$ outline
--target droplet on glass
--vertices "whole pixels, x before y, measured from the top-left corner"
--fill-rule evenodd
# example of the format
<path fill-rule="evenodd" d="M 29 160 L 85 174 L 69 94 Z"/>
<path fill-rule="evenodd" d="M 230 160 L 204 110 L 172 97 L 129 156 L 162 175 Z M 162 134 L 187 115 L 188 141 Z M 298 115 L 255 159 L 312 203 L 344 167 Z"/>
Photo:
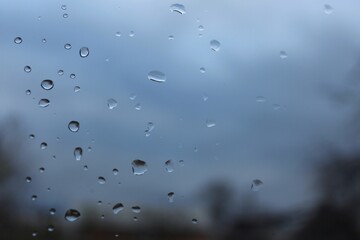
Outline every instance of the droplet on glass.
<path fill-rule="evenodd" d="M 280 110 L 281 106 L 278 104 L 273 104 L 273 109 L 276 110 Z"/>
<path fill-rule="evenodd" d="M 141 211 L 141 210 L 140 206 L 132 206 L 132 212 L 136 213 L 140 213 Z"/>
<path fill-rule="evenodd" d="M 130 31 L 129 36 L 130 37 L 134 37 L 135 35 L 134 31 Z"/>
<path fill-rule="evenodd" d="M 40 145 L 40 149 L 43 150 L 47 148 L 47 143 L 46 142 L 42 142 Z"/>
<path fill-rule="evenodd" d="M 42 40 L 43 43 L 46 43 L 47 41 L 44 37 Z"/>
<path fill-rule="evenodd" d="M 135 100 L 136 96 L 133 92 L 131 95 L 130 93 L 129 99 L 131 100 Z"/>
<path fill-rule="evenodd" d="M 52 80 L 46 79 L 47 80 L 43 80 L 41 83 L 41 87 L 45 90 L 51 90 L 54 86 L 54 84 Z"/>
<path fill-rule="evenodd" d="M 137 159 L 132 161 L 132 170 L 134 175 L 143 175 L 148 169 L 146 162 L 139 159 Z"/>
<path fill-rule="evenodd" d="M 154 71 L 150 71 L 148 74 L 148 79 L 155 82 L 160 83 L 162 83 L 166 81 L 166 75 L 163 73 L 159 71 L 155 70 Z"/>
<path fill-rule="evenodd" d="M 68 129 L 72 132 L 76 132 L 78 131 L 80 127 L 80 123 L 77 121 L 70 121 L 68 125 Z"/>
<path fill-rule="evenodd" d="M 88 166 L 86 165 L 83 166 L 84 171 L 87 171 L 88 170 Z"/>
<path fill-rule="evenodd" d="M 281 59 L 285 59 L 289 57 L 288 56 L 286 52 L 284 51 L 280 51 L 280 57 Z"/>
<path fill-rule="evenodd" d="M 55 229 L 53 225 L 49 225 L 47 229 L 49 232 L 53 232 Z"/>
<path fill-rule="evenodd" d="M 174 194 L 175 196 L 174 192 L 170 192 L 167 194 L 169 202 L 172 203 L 174 200 Z"/>
<path fill-rule="evenodd" d="M 139 111 L 143 108 L 142 107 L 140 103 L 138 103 L 135 105 L 135 109 Z"/>
<path fill-rule="evenodd" d="M 68 18 L 69 15 L 66 13 L 64 13 L 63 16 L 63 18 Z"/>
<path fill-rule="evenodd" d="M 193 224 L 198 224 L 198 220 L 195 218 L 193 218 L 192 221 Z"/>
<path fill-rule="evenodd" d="M 115 99 L 111 98 L 107 100 L 107 104 L 109 109 L 111 110 L 115 108 L 116 106 L 117 108 L 117 101 Z"/>
<path fill-rule="evenodd" d="M 115 35 L 117 37 L 121 37 L 121 32 L 116 32 Z"/>
<path fill-rule="evenodd" d="M 333 13 L 334 10 L 332 6 L 328 4 L 325 4 L 324 6 L 324 10 L 325 14 L 329 14 L 328 15 L 332 13 Z"/>
<path fill-rule="evenodd" d="M 70 50 L 72 47 L 72 45 L 68 43 L 67 42 L 64 46 L 64 47 L 66 50 Z"/>
<path fill-rule="evenodd" d="M 14 43 L 19 44 L 23 42 L 21 41 L 23 41 L 21 37 L 17 37 L 14 39 Z"/>
<path fill-rule="evenodd" d="M 45 169 L 44 167 L 40 167 L 39 170 L 40 173 L 44 173 Z"/>
<path fill-rule="evenodd" d="M 24 70 L 26 73 L 30 73 L 32 69 L 31 68 L 30 66 L 26 66 L 25 65 Z"/>
<path fill-rule="evenodd" d="M 214 51 L 216 52 L 220 50 L 220 46 L 221 46 L 220 42 L 216 40 L 211 40 L 210 43 L 210 48 Z"/>
<path fill-rule="evenodd" d="M 31 95 L 31 89 L 30 91 L 29 89 L 25 91 L 26 96 L 27 95 Z"/>
<path fill-rule="evenodd" d="M 56 209 L 53 208 L 49 209 L 50 216 L 51 215 L 55 215 L 56 211 Z"/>
<path fill-rule="evenodd" d="M 76 147 L 74 150 L 74 154 L 75 160 L 80 161 L 83 153 L 83 151 L 81 147 Z"/>
<path fill-rule="evenodd" d="M 37 199 L 37 195 L 32 195 L 31 200 L 34 201 Z"/>
<path fill-rule="evenodd" d="M 198 28 L 199 31 L 203 31 L 204 30 L 204 26 L 203 25 L 199 25 Z"/>
<path fill-rule="evenodd" d="M 75 94 L 76 93 L 80 91 L 81 90 L 79 86 L 75 86 L 74 89 Z"/>
<path fill-rule="evenodd" d="M 67 221 L 72 222 L 73 222 L 79 219 L 81 215 L 80 212 L 74 209 L 71 209 L 67 210 L 64 217 Z"/>
<path fill-rule="evenodd" d="M 79 53 L 80 57 L 84 58 L 88 57 L 88 56 L 90 52 L 88 47 L 82 47 L 81 49 L 80 47 Z"/>
<path fill-rule="evenodd" d="M 64 72 L 63 70 L 58 70 L 58 72 L 57 72 L 59 76 L 61 76 L 65 73 Z"/>
<path fill-rule="evenodd" d="M 114 205 L 112 209 L 113 209 L 113 213 L 116 214 L 117 214 L 123 210 L 124 209 L 124 205 L 122 203 L 118 203 Z"/>
<path fill-rule="evenodd" d="M 30 134 L 29 137 L 29 139 L 35 139 L 35 135 L 34 134 Z"/>
<path fill-rule="evenodd" d="M 184 160 L 179 160 L 179 164 L 182 168 L 185 164 Z"/>
<path fill-rule="evenodd" d="M 133 217 L 133 221 L 136 222 L 138 221 L 138 218 L 137 217 Z"/>
<path fill-rule="evenodd" d="M 216 126 L 216 122 L 213 120 L 206 120 L 206 125 L 208 128 L 215 127 Z"/>
<path fill-rule="evenodd" d="M 50 101 L 47 99 L 40 99 L 38 105 L 43 108 L 44 108 L 50 105 Z"/>
<path fill-rule="evenodd" d="M 68 9 L 67 8 L 67 6 L 65 5 L 61 5 L 61 9 L 64 10 Z"/>
<path fill-rule="evenodd" d="M 25 179 L 27 183 L 29 183 L 33 180 L 32 179 L 31 177 L 26 177 L 26 179 Z"/>
<path fill-rule="evenodd" d="M 206 71 L 207 70 L 203 67 L 201 67 L 200 70 L 201 73 L 205 73 Z"/>
<path fill-rule="evenodd" d="M 204 102 L 208 100 L 209 96 L 208 98 L 208 95 L 204 94 L 203 97 L 202 97 Z"/>
<path fill-rule="evenodd" d="M 265 102 L 266 101 L 264 97 L 262 96 L 257 96 L 256 98 L 256 102 L 261 103 Z"/>
<path fill-rule="evenodd" d="M 168 40 L 174 40 L 174 36 L 173 35 L 169 35 L 168 38 Z"/>
<path fill-rule="evenodd" d="M 35 237 L 38 235 L 38 232 L 34 231 L 36 232 L 32 232 L 32 236 Z"/>
<path fill-rule="evenodd" d="M 254 179 L 252 182 L 251 186 L 251 190 L 254 191 L 258 191 L 262 188 L 263 184 L 263 182 L 259 179 Z"/>
<path fill-rule="evenodd" d="M 69 75 L 71 76 L 70 77 L 71 79 L 75 79 L 76 77 L 77 76 L 73 73 Z"/>
<path fill-rule="evenodd" d="M 171 160 L 167 160 L 164 165 L 165 165 L 165 170 L 170 173 L 174 171 L 174 166 L 172 161 Z"/>
<path fill-rule="evenodd" d="M 177 4 L 172 4 L 170 7 L 170 11 L 175 12 L 181 14 L 185 14 L 186 12 L 185 6 L 181 4 L 179 4 L 175 3 Z"/>
<path fill-rule="evenodd" d="M 105 219 L 105 215 L 101 215 L 100 217 L 102 220 Z"/>
<path fill-rule="evenodd" d="M 114 175 L 118 175 L 119 172 L 118 169 L 114 168 L 112 171 Z"/>
<path fill-rule="evenodd" d="M 148 122 L 146 128 L 145 132 L 145 136 L 148 137 L 150 136 L 150 132 L 153 131 L 153 130 L 155 127 L 153 122 Z"/>
<path fill-rule="evenodd" d="M 196 152 L 198 152 L 199 151 L 197 147 L 194 147 L 193 151 Z"/>

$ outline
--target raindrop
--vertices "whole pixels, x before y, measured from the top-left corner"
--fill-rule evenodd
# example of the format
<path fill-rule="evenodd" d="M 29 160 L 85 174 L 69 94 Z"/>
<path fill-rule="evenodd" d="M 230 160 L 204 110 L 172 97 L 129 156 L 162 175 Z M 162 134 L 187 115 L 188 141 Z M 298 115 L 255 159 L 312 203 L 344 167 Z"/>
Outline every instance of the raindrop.
<path fill-rule="evenodd" d="M 49 106 L 50 102 L 48 99 L 41 99 L 38 104 L 40 107 L 44 108 L 48 106 Z"/>
<path fill-rule="evenodd" d="M 118 203 L 114 205 L 112 209 L 113 209 L 113 213 L 116 214 L 117 214 L 124 209 L 124 205 L 122 203 Z"/>
<path fill-rule="evenodd" d="M 29 183 L 33 180 L 32 179 L 31 177 L 26 177 L 26 179 L 25 179 L 27 183 Z"/>
<path fill-rule="evenodd" d="M 198 224 L 198 220 L 195 218 L 193 218 L 192 221 L 193 224 Z"/>
<path fill-rule="evenodd" d="M 221 46 L 220 42 L 216 40 L 211 40 L 210 43 L 210 47 L 213 51 L 217 51 L 216 52 L 220 50 L 220 46 Z"/>
<path fill-rule="evenodd" d="M 101 215 L 100 218 L 103 220 L 105 217 L 105 215 Z"/>
<path fill-rule="evenodd" d="M 325 14 L 329 14 L 328 15 L 332 13 L 333 13 L 334 10 L 332 6 L 328 4 L 325 4 L 324 6 L 324 10 Z"/>
<path fill-rule="evenodd" d="M 254 191 L 259 191 L 262 187 L 264 185 L 262 181 L 258 179 L 254 179 L 252 182 L 251 186 L 251 190 Z"/>
<path fill-rule="evenodd" d="M 53 208 L 49 209 L 50 216 L 51 215 L 55 215 L 56 211 L 56 209 Z"/>
<path fill-rule="evenodd" d="M 278 104 L 273 104 L 273 109 L 276 110 L 280 110 L 281 106 Z"/>
<path fill-rule="evenodd" d="M 58 72 L 57 72 L 59 76 L 61 76 L 65 73 L 64 72 L 63 70 L 58 70 Z"/>
<path fill-rule="evenodd" d="M 37 199 L 37 195 L 32 195 L 31 200 L 34 201 Z"/>
<path fill-rule="evenodd" d="M 140 206 L 133 206 L 132 208 L 132 212 L 136 213 L 140 213 L 141 211 L 141 210 Z"/>
<path fill-rule="evenodd" d="M 74 209 L 70 209 L 66 211 L 65 216 L 64 216 L 66 220 L 70 222 L 74 222 L 74 221 L 78 220 L 81 215 L 80 212 Z"/>
<path fill-rule="evenodd" d="M 174 194 L 175 196 L 174 192 L 170 192 L 167 194 L 169 202 L 172 203 L 174 200 Z"/>
<path fill-rule="evenodd" d="M 92 147 L 88 147 L 87 149 L 89 153 L 90 152 L 92 151 Z"/>
<path fill-rule="evenodd" d="M 265 102 L 266 101 L 264 97 L 262 96 L 257 96 L 256 98 L 256 102 L 261 103 Z"/>
<path fill-rule="evenodd" d="M 115 99 L 111 98 L 107 100 L 107 103 L 108 107 L 110 110 L 115 108 L 116 106 L 117 108 L 117 101 Z"/>
<path fill-rule="evenodd" d="M 43 80 L 41 83 L 41 87 L 45 90 L 51 90 L 54 86 L 54 84 L 52 80 L 46 79 L 47 80 Z"/>
<path fill-rule="evenodd" d="M 40 149 L 43 150 L 47 148 L 47 143 L 46 142 L 42 142 L 40 145 Z"/>
<path fill-rule="evenodd" d="M 83 168 L 85 172 L 86 171 L 88 170 L 88 166 L 86 165 L 85 164 Z"/>
<path fill-rule="evenodd" d="M 90 52 L 89 53 L 89 48 L 87 47 L 82 47 L 79 51 L 79 55 L 83 58 L 89 57 L 88 56 Z"/>
<path fill-rule="evenodd" d="M 47 229 L 48 229 L 49 232 L 53 232 L 54 230 L 54 226 L 53 225 L 49 225 Z"/>
<path fill-rule="evenodd" d="M 74 154 L 75 160 L 80 161 L 83 153 L 83 151 L 81 147 L 76 147 L 74 150 Z"/>
<path fill-rule="evenodd" d="M 135 105 L 135 109 L 139 111 L 140 111 L 142 107 L 140 103 L 138 103 Z"/>
<path fill-rule="evenodd" d="M 65 5 L 61 5 L 61 9 L 64 10 L 68 9 L 67 8 L 67 6 Z"/>
<path fill-rule="evenodd" d="M 116 37 L 120 37 L 121 35 L 121 33 L 120 32 L 116 32 L 115 35 Z"/>
<path fill-rule="evenodd" d="M 286 52 L 284 51 L 280 51 L 280 58 L 282 59 L 286 59 L 288 56 Z"/>
<path fill-rule="evenodd" d="M 29 137 L 29 139 L 34 139 L 35 137 L 35 135 L 34 134 L 30 134 Z"/>
<path fill-rule="evenodd" d="M 131 100 L 135 100 L 136 97 L 138 97 L 134 94 L 130 94 L 129 99 Z"/>
<path fill-rule="evenodd" d="M 174 166 L 171 160 L 167 160 L 165 163 L 165 170 L 170 173 L 174 171 Z"/>
<path fill-rule="evenodd" d="M 199 151 L 197 147 L 194 147 L 193 151 L 196 152 L 198 152 Z"/>
<path fill-rule="evenodd" d="M 146 162 L 139 159 L 137 159 L 132 161 L 132 170 L 134 175 L 143 175 L 148 169 Z"/>
<path fill-rule="evenodd" d="M 30 91 L 29 89 L 25 91 L 26 96 L 27 95 L 31 95 L 31 89 Z"/>
<path fill-rule="evenodd" d="M 201 67 L 200 70 L 201 73 L 205 73 L 206 71 L 207 70 L 203 67 Z"/>
<path fill-rule="evenodd" d="M 155 71 L 150 71 L 148 74 L 148 79 L 155 82 L 162 83 L 166 81 L 166 77 L 164 73 L 160 72 L 161 71 L 153 70 Z"/>
<path fill-rule="evenodd" d="M 182 168 L 185 164 L 184 160 L 179 160 L 179 164 Z"/>
<path fill-rule="evenodd" d="M 134 37 L 135 35 L 134 31 L 130 31 L 129 36 L 130 37 Z"/>
<path fill-rule="evenodd" d="M 21 44 L 23 40 L 22 39 L 21 37 L 17 37 L 14 39 L 14 43 L 19 44 Z"/>
<path fill-rule="evenodd" d="M 118 175 L 119 172 L 118 169 L 114 168 L 112 171 L 114 175 Z"/>
<path fill-rule="evenodd" d="M 206 120 L 206 125 L 208 128 L 215 127 L 216 126 L 216 122 L 213 120 Z"/>
<path fill-rule="evenodd" d="M 73 73 L 69 75 L 71 76 L 70 77 L 71 79 L 75 79 L 76 77 L 77 76 Z"/>
<path fill-rule="evenodd" d="M 150 136 L 150 132 L 153 131 L 153 130 L 155 127 L 153 123 L 154 122 L 148 122 L 146 127 L 145 134 L 146 137 Z"/>
<path fill-rule="evenodd" d="M 63 18 L 68 18 L 68 14 L 66 13 L 64 13 L 63 16 Z"/>
<path fill-rule="evenodd" d="M 75 94 L 76 93 L 80 91 L 80 87 L 79 86 L 75 86 L 74 89 Z"/>
<path fill-rule="evenodd" d="M 137 217 L 133 217 L 133 221 L 137 222 L 138 220 L 138 218 Z"/>
<path fill-rule="evenodd" d="M 204 26 L 203 25 L 199 25 L 198 28 L 199 31 L 203 31 L 204 30 Z"/>
<path fill-rule="evenodd" d="M 204 94 L 203 96 L 203 100 L 204 102 L 207 101 L 209 97 L 207 96 L 209 95 Z"/>
<path fill-rule="evenodd" d="M 40 173 L 44 173 L 45 169 L 44 167 L 40 167 L 39 170 Z"/>
<path fill-rule="evenodd" d="M 173 35 L 169 35 L 168 38 L 168 40 L 174 40 L 174 36 Z"/>
<path fill-rule="evenodd" d="M 34 237 L 35 237 L 39 234 L 37 232 L 33 232 L 32 235 Z"/>
<path fill-rule="evenodd" d="M 44 37 L 42 40 L 43 43 L 46 43 L 47 41 Z"/>
<path fill-rule="evenodd" d="M 104 177 L 100 176 L 99 178 L 98 176 L 98 183 L 101 184 L 105 184 L 106 183 L 106 179 Z"/>
<path fill-rule="evenodd" d="M 26 66 L 25 65 L 24 70 L 26 73 L 30 73 L 32 69 L 31 68 L 30 66 Z"/>
<path fill-rule="evenodd" d="M 70 50 L 72 48 L 71 44 L 67 43 L 64 45 L 64 47 L 66 50 Z"/>
<path fill-rule="evenodd" d="M 102 201 L 98 201 L 98 205 L 102 205 Z"/>
<path fill-rule="evenodd" d="M 170 7 L 170 11 L 179 13 L 180 14 L 185 14 L 186 12 L 185 6 L 181 4 L 172 4 Z"/>
<path fill-rule="evenodd" d="M 80 126 L 79 122 L 77 121 L 70 121 L 68 125 L 68 129 L 72 132 L 77 132 L 79 130 Z"/>

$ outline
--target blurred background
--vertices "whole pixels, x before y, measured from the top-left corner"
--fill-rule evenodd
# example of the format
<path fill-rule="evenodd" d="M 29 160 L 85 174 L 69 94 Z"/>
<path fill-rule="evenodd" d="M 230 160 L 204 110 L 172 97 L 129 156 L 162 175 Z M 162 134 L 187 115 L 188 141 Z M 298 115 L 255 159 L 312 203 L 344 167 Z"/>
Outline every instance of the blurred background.
<path fill-rule="evenodd" d="M 350 0 L 345 2 L 309 0 L 291 2 L 283 0 L 169 1 L 122 0 L 90 1 L 49 1 L 1 0 L 0 5 L 0 194 L 0 239 L 245 239 L 249 240 L 322 239 L 360 239 L 360 94 L 360 1 Z"/>

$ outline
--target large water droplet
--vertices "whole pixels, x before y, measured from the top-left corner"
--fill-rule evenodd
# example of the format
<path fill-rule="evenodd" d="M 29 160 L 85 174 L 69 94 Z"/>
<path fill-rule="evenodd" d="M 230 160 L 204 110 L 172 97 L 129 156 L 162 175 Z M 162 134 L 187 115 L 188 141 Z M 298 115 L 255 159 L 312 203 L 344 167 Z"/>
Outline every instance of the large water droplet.
<path fill-rule="evenodd" d="M 80 127 L 80 123 L 77 121 L 70 121 L 68 125 L 68 129 L 72 132 L 76 132 L 78 131 Z"/>
<path fill-rule="evenodd" d="M 148 122 L 146 127 L 145 134 L 146 137 L 150 136 L 150 132 L 153 131 L 153 130 L 155 127 L 153 123 L 154 122 Z"/>
<path fill-rule="evenodd" d="M 54 86 L 54 84 L 52 80 L 46 79 L 47 80 L 43 80 L 41 83 L 41 87 L 45 90 L 51 90 Z"/>
<path fill-rule="evenodd" d="M 75 160 L 80 161 L 83 153 L 83 151 L 81 147 L 76 147 L 74 150 L 74 154 Z"/>
<path fill-rule="evenodd" d="M 251 186 L 251 190 L 254 191 L 259 191 L 262 187 L 264 185 L 262 181 L 259 179 L 254 179 L 252 182 Z"/>
<path fill-rule="evenodd" d="M 215 127 L 216 126 L 216 122 L 213 120 L 206 120 L 206 125 L 208 128 Z"/>
<path fill-rule="evenodd" d="M 24 70 L 26 73 L 30 73 L 32 69 L 31 68 L 30 66 L 26 66 L 25 65 Z"/>
<path fill-rule="evenodd" d="M 14 43 L 19 44 L 23 42 L 21 41 L 23 41 L 21 37 L 17 37 L 14 39 Z"/>
<path fill-rule="evenodd" d="M 179 13 L 180 14 L 185 14 L 186 12 L 185 6 L 181 4 L 172 4 L 170 7 L 170 11 Z"/>
<path fill-rule="evenodd" d="M 133 160 L 132 165 L 132 170 L 134 175 L 143 175 L 148 169 L 146 162 L 139 159 L 135 159 L 137 160 Z"/>
<path fill-rule="evenodd" d="M 148 73 L 148 79 L 155 82 L 162 83 L 166 81 L 166 75 L 163 73 L 159 71 L 155 70 Z"/>
<path fill-rule="evenodd" d="M 117 214 L 124 209 L 124 205 L 122 203 L 118 203 L 114 205 L 112 209 L 113 209 L 113 213 L 116 214 Z"/>
<path fill-rule="evenodd" d="M 141 211 L 141 210 L 140 206 L 133 206 L 132 208 L 132 212 L 136 213 L 140 213 Z"/>
<path fill-rule="evenodd" d="M 100 176 L 99 178 L 98 176 L 98 183 L 101 184 L 105 184 L 106 183 L 106 179 L 104 177 Z"/>
<path fill-rule="evenodd" d="M 175 196 L 174 192 L 169 192 L 168 195 L 168 199 L 171 204 L 174 200 L 174 194 Z"/>
<path fill-rule="evenodd" d="M 89 55 L 90 51 L 89 53 L 89 48 L 87 47 L 83 47 L 79 50 L 79 55 L 83 58 L 85 58 Z"/>
<path fill-rule="evenodd" d="M 79 219 L 81 215 L 80 212 L 74 209 L 71 209 L 67 210 L 64 217 L 67 221 L 72 222 L 73 222 Z"/>
<path fill-rule="evenodd" d="M 329 14 L 328 15 L 332 13 L 333 13 L 334 10 L 332 6 L 328 4 L 325 4 L 324 6 L 324 10 L 325 14 Z"/>
<path fill-rule="evenodd" d="M 47 107 L 48 105 L 49 107 L 50 101 L 47 99 L 40 99 L 38 105 L 43 108 Z"/>
<path fill-rule="evenodd" d="M 221 46 L 220 42 L 216 40 L 211 40 L 210 43 L 210 47 L 213 51 L 217 51 L 216 52 L 220 50 L 220 46 Z"/>
<path fill-rule="evenodd" d="M 51 215 L 55 215 L 56 211 L 56 209 L 53 208 L 49 209 L 50 216 Z"/>
<path fill-rule="evenodd" d="M 117 101 L 115 99 L 111 98 L 107 100 L 107 103 L 108 107 L 110 110 L 115 108 L 116 106 L 117 108 Z"/>
<path fill-rule="evenodd" d="M 43 150 L 47 148 L 47 143 L 46 142 L 42 142 L 40 145 L 40 149 Z"/>
<path fill-rule="evenodd" d="M 64 47 L 66 50 L 70 50 L 72 48 L 71 44 L 67 43 L 64 45 Z"/>
<path fill-rule="evenodd" d="M 174 171 L 174 166 L 172 161 L 171 160 L 167 160 L 164 165 L 165 165 L 165 170 L 170 173 Z"/>

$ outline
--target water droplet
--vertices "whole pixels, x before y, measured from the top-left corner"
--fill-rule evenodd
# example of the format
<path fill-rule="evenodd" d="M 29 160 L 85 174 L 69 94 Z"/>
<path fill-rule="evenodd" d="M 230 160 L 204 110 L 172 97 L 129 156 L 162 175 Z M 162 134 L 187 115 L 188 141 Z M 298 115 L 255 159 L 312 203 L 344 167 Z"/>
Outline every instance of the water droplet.
<path fill-rule="evenodd" d="M 26 177 L 26 179 L 25 179 L 27 183 L 29 183 L 33 180 L 32 179 L 31 177 Z"/>
<path fill-rule="evenodd" d="M 280 110 L 281 106 L 278 104 L 273 104 L 273 109 L 276 110 Z"/>
<path fill-rule="evenodd" d="M 80 47 L 79 54 L 82 58 L 84 58 L 88 57 L 88 56 L 90 52 L 88 47 L 82 47 L 81 49 Z"/>
<path fill-rule="evenodd" d="M 92 151 L 92 147 L 88 147 L 87 149 L 89 153 L 90 152 Z"/>
<path fill-rule="evenodd" d="M 143 175 L 148 169 L 146 162 L 139 159 L 137 159 L 132 161 L 132 170 L 134 175 Z"/>
<path fill-rule="evenodd" d="M 61 76 L 65 73 L 64 72 L 63 70 L 58 70 L 58 72 L 57 72 L 59 76 Z"/>
<path fill-rule="evenodd" d="M 67 221 L 72 222 L 73 222 L 79 219 L 81 215 L 80 212 L 74 209 L 70 209 L 66 211 L 65 216 L 64 216 Z"/>
<path fill-rule="evenodd" d="M 112 209 L 113 209 L 113 213 L 116 214 L 117 214 L 124 209 L 124 205 L 122 203 L 118 203 L 114 205 Z"/>
<path fill-rule="evenodd" d="M 167 160 L 165 163 L 165 170 L 170 173 L 174 171 L 174 166 L 172 161 L 171 160 Z"/>
<path fill-rule="evenodd" d="M 154 122 L 148 122 L 146 127 L 145 134 L 146 137 L 150 136 L 150 132 L 153 131 L 153 130 L 155 127 L 153 123 Z"/>
<path fill-rule="evenodd" d="M 168 199 L 171 204 L 174 200 L 174 194 L 175 196 L 174 192 L 169 192 L 167 196 L 168 196 Z"/>
<path fill-rule="evenodd" d="M 251 186 L 251 190 L 254 191 L 259 191 L 262 187 L 264 185 L 262 181 L 258 179 L 254 179 L 252 182 Z"/>
<path fill-rule="evenodd" d="M 134 31 L 130 31 L 129 36 L 130 37 L 134 37 L 135 35 Z"/>
<path fill-rule="evenodd" d="M 107 100 L 107 103 L 108 107 L 110 110 L 115 108 L 116 106 L 117 108 L 117 101 L 115 99 L 111 98 Z"/>
<path fill-rule="evenodd" d="M 32 232 L 32 236 L 35 237 L 39 234 L 35 231 L 36 232 Z"/>
<path fill-rule="evenodd" d="M 26 73 L 30 73 L 32 69 L 31 68 L 30 66 L 26 66 L 25 65 L 24 70 Z"/>
<path fill-rule="evenodd" d="M 196 147 L 194 147 L 193 151 L 196 152 L 198 152 L 198 148 Z"/>
<path fill-rule="evenodd" d="M 32 195 L 31 200 L 34 201 L 37 199 L 37 195 Z"/>
<path fill-rule="evenodd" d="M 74 150 L 74 154 L 75 160 L 80 161 L 83 153 L 83 151 L 81 147 L 76 147 Z"/>
<path fill-rule="evenodd" d="M 116 32 L 115 35 L 116 37 L 120 37 L 121 36 L 121 32 Z"/>
<path fill-rule="evenodd" d="M 55 230 L 53 225 L 49 225 L 47 229 L 49 232 L 53 232 Z"/>
<path fill-rule="evenodd" d="M 44 173 L 45 169 L 44 167 L 40 167 L 39 170 L 40 173 Z"/>
<path fill-rule="evenodd" d="M 205 73 L 206 71 L 207 70 L 203 67 L 201 67 L 200 70 L 201 73 Z"/>
<path fill-rule="evenodd" d="M 179 13 L 180 14 L 185 14 L 186 12 L 185 6 L 181 4 L 172 4 L 170 7 L 170 11 Z"/>
<path fill-rule="evenodd" d="M 179 164 L 182 168 L 185 164 L 184 160 L 179 160 Z"/>
<path fill-rule="evenodd" d="M 168 38 L 168 40 L 174 40 L 174 36 L 173 35 L 169 35 Z"/>
<path fill-rule="evenodd" d="M 98 205 L 102 205 L 102 201 L 98 201 Z"/>
<path fill-rule="evenodd" d="M 266 101 L 264 97 L 262 96 L 257 96 L 256 98 L 256 102 L 261 103 L 265 102 Z"/>
<path fill-rule="evenodd" d="M 54 86 L 54 84 L 52 80 L 46 79 L 47 80 L 43 80 L 41 83 L 41 87 L 45 90 L 51 90 Z"/>
<path fill-rule="evenodd" d="M 203 96 L 203 100 L 204 102 L 208 100 L 209 97 L 205 94 Z"/>
<path fill-rule="evenodd" d="M 193 224 L 198 224 L 198 220 L 195 218 L 193 218 L 192 221 Z"/>
<path fill-rule="evenodd" d="M 216 52 L 220 50 L 220 46 L 221 46 L 220 42 L 216 40 L 211 40 L 210 43 L 210 48 L 214 51 Z"/>
<path fill-rule="evenodd" d="M 78 131 L 80 127 L 80 123 L 77 121 L 70 121 L 68 125 L 68 129 L 72 132 L 76 132 Z"/>
<path fill-rule="evenodd" d="M 105 217 L 105 215 L 101 215 L 100 218 L 103 220 Z"/>
<path fill-rule="evenodd" d="M 55 215 L 56 211 L 56 209 L 53 208 L 49 209 L 50 216 L 51 215 Z"/>
<path fill-rule="evenodd" d="M 216 126 L 216 122 L 213 120 L 206 120 L 206 125 L 208 128 L 215 127 Z"/>
<path fill-rule="evenodd" d="M 67 8 L 67 6 L 65 5 L 61 5 L 61 9 L 64 10 L 68 9 Z"/>
<path fill-rule="evenodd" d="M 140 206 L 132 206 L 132 212 L 136 213 L 140 213 L 141 211 L 141 210 Z"/>
<path fill-rule="evenodd" d="M 132 93 L 131 95 L 130 93 L 129 99 L 131 100 L 135 100 L 135 99 L 137 96 L 136 95 Z"/>
<path fill-rule="evenodd" d="M 333 13 L 334 10 L 332 6 L 328 4 L 325 4 L 324 6 L 324 10 L 325 14 L 329 14 L 328 15 L 332 13 Z"/>
<path fill-rule="evenodd" d="M 35 139 L 35 135 L 34 134 L 30 134 L 29 137 L 29 139 Z"/>
<path fill-rule="evenodd" d="M 119 172 L 118 169 L 114 168 L 112 171 L 114 175 L 118 175 Z"/>
<path fill-rule="evenodd" d="M 66 50 L 70 50 L 72 48 L 71 44 L 67 43 L 64 45 L 64 47 Z"/>
<path fill-rule="evenodd" d="M 106 179 L 104 177 L 100 176 L 99 178 L 98 176 L 98 183 L 101 184 L 105 184 L 106 183 Z"/>
<path fill-rule="evenodd" d="M 75 86 L 74 89 L 75 94 L 76 93 L 80 91 L 80 87 L 79 86 Z"/>
<path fill-rule="evenodd" d="M 86 171 L 88 170 L 88 166 L 86 165 L 85 164 L 83 168 L 85 172 Z"/>
<path fill-rule="evenodd" d="M 70 77 L 71 79 L 75 79 L 76 77 L 77 76 L 73 73 L 69 75 L 71 76 Z"/>
<path fill-rule="evenodd" d="M 40 99 L 39 103 L 37 104 L 41 107 L 44 108 L 48 106 L 49 106 L 50 102 L 48 99 Z"/>
<path fill-rule="evenodd" d="M 286 52 L 284 51 L 280 51 L 280 58 L 282 59 L 286 59 L 288 56 Z"/>
<path fill-rule="evenodd" d="M 204 30 L 204 26 L 203 25 L 199 25 L 198 28 L 199 31 L 203 31 Z"/>
<path fill-rule="evenodd" d="M 40 149 L 43 150 L 47 148 L 47 143 L 46 142 L 42 142 L 40 145 Z"/>
<path fill-rule="evenodd" d="M 23 40 L 22 39 L 21 37 L 17 37 L 14 39 L 14 43 L 19 44 L 21 44 Z"/>
<path fill-rule="evenodd" d="M 63 18 L 68 18 L 68 14 L 66 13 L 64 13 L 63 16 Z"/>
<path fill-rule="evenodd" d="M 25 91 L 26 96 L 27 95 L 31 95 L 31 89 L 30 91 L 29 89 Z"/>
<path fill-rule="evenodd" d="M 164 73 L 160 72 L 161 71 L 153 70 L 155 71 L 150 71 L 148 74 L 148 79 L 155 82 L 162 83 L 166 81 L 166 77 Z"/>
<path fill-rule="evenodd" d="M 138 103 L 135 105 L 135 109 L 139 111 L 143 108 L 142 107 L 140 103 Z"/>
<path fill-rule="evenodd" d="M 42 40 L 43 43 L 46 43 L 47 41 L 44 37 Z"/>

